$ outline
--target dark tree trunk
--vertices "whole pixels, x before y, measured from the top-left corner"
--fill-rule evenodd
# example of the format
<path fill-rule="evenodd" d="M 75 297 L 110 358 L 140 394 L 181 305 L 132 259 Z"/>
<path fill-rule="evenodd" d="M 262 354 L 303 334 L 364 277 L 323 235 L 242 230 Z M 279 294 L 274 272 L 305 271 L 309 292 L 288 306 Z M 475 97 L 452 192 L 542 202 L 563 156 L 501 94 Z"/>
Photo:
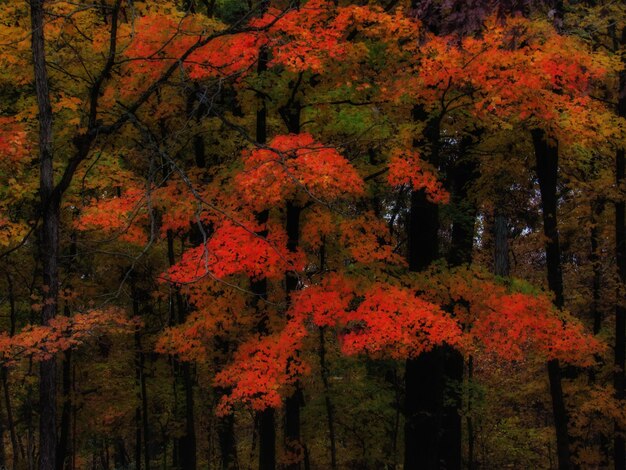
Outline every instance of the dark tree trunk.
<path fill-rule="evenodd" d="M 178 446 L 181 470 L 196 470 L 196 440 L 195 425 L 194 402 L 193 387 L 194 383 L 190 364 L 185 361 L 179 364 L 185 397 L 185 434 L 178 439 Z M 176 288 L 174 293 L 177 312 L 177 321 L 180 325 L 186 320 L 187 312 L 183 297 L 179 290 Z M 172 231 L 167 231 L 168 261 L 170 266 L 175 265 L 174 238 Z"/>
<path fill-rule="evenodd" d="M 69 349 L 63 353 L 62 374 L 62 391 L 63 403 L 62 407 L 59 440 L 57 448 L 57 466 L 58 470 L 64 470 L 66 463 L 74 450 L 69 448 L 71 423 L 72 401 L 72 350 Z M 69 255 L 66 272 L 68 277 L 73 271 L 73 263 L 77 255 L 76 234 L 72 232 Z M 64 315 L 69 318 L 71 314 L 70 307 L 66 301 L 64 307 Z M 67 288 L 71 288 L 70 284 Z"/>
<path fill-rule="evenodd" d="M 451 244 L 448 256 L 448 264 L 452 267 L 471 263 L 473 247 L 476 213 L 476 207 L 468 198 L 468 188 L 476 176 L 477 164 L 467 154 L 473 139 L 467 137 L 462 140 L 459 147 L 458 160 L 450 170 L 449 176 L 455 213 L 452 229 Z M 464 369 L 464 362 L 462 354 L 451 346 L 443 345 L 442 349 L 444 356 L 444 366 L 445 382 L 442 433 L 440 448 L 440 462 L 448 470 L 460 470 L 462 463 L 462 421 L 461 417 L 462 401 L 462 388 Z"/>
<path fill-rule="evenodd" d="M 305 450 L 301 438 L 301 425 L 300 412 L 304 402 L 301 384 L 297 380 L 294 392 L 285 399 L 284 445 L 286 453 L 291 461 L 286 467 L 291 470 L 300 470 Z M 300 126 L 301 106 L 296 97 L 302 78 L 302 73 L 295 82 L 291 82 L 292 94 L 286 105 L 280 108 L 280 113 L 289 133 L 298 135 L 301 131 Z M 299 244 L 300 219 L 302 208 L 292 202 L 288 202 L 286 209 L 286 230 L 288 238 L 287 249 L 291 252 L 295 252 Z M 298 274 L 290 271 L 286 273 L 285 284 L 287 305 L 290 305 L 290 296 L 292 292 L 298 289 Z"/>
<path fill-rule="evenodd" d="M 69 443 L 71 420 L 71 366 L 72 352 L 70 348 L 63 355 L 62 378 L 63 404 L 61 415 L 61 420 L 57 459 L 57 464 L 58 470 L 63 470 L 65 467 L 65 462 L 71 454 L 68 447 Z"/>
<path fill-rule="evenodd" d="M 58 198 L 54 195 L 53 156 L 52 139 L 52 114 L 45 54 L 44 25 L 44 0 L 31 0 L 31 43 L 38 110 L 39 132 L 40 208 L 43 225 L 40 235 L 40 252 L 42 259 L 43 279 L 41 320 L 44 325 L 56 316 L 58 297 L 58 260 L 60 215 Z M 56 418 L 56 380 L 57 376 L 56 356 L 40 363 L 39 405 L 40 411 L 39 436 L 39 470 L 56 470 L 57 433 Z"/>
<path fill-rule="evenodd" d="M 135 409 L 135 470 L 141 470 L 142 466 L 141 461 L 141 445 L 142 441 L 141 420 L 141 409 L 138 403 Z M 140 378 L 139 363 L 138 359 L 136 359 L 137 364 L 136 367 L 136 386 L 139 387 Z M 137 332 L 135 336 L 137 343 L 138 334 Z"/>
<path fill-rule="evenodd" d="M 300 419 L 300 409 L 303 404 L 303 395 L 300 383 L 296 382 L 294 392 L 285 399 L 285 416 L 284 431 L 285 449 L 293 461 L 286 467 L 291 470 L 296 470 L 300 468 L 304 450 L 301 440 Z M 299 231 L 301 208 L 293 203 L 288 203 L 286 212 L 287 214 L 286 229 L 288 238 L 287 249 L 291 252 L 296 252 L 299 242 Z M 291 293 L 298 288 L 298 277 L 296 273 L 292 272 L 286 273 L 286 290 L 287 302 L 289 305 Z"/>
<path fill-rule="evenodd" d="M 8 380 L 8 368 L 3 366 L 0 370 L 0 377 L 4 394 L 4 399 L 7 416 L 7 424 L 9 431 L 11 441 L 12 457 L 12 466 L 13 470 L 17 470 L 19 461 L 18 442 L 16 434 Z M 9 333 L 11 337 L 15 334 L 16 311 L 14 286 L 12 276 L 8 271 L 6 275 L 8 287 L 10 329 Z"/>
<path fill-rule="evenodd" d="M 235 423 L 234 415 L 230 414 L 219 418 L 217 422 L 217 430 L 221 459 L 221 466 L 222 470 L 234 470 L 238 468 L 236 448 L 235 431 L 234 427 Z"/>
<path fill-rule="evenodd" d="M 4 444 L 5 432 L 4 417 L 2 413 L 2 407 L 0 401 L 0 468 L 6 468 L 6 453 Z"/>
<path fill-rule="evenodd" d="M 503 277 L 508 277 L 510 273 L 509 250 L 509 235 L 507 218 L 501 211 L 496 210 L 494 217 L 493 235 L 494 239 L 494 274 Z"/>
<path fill-rule="evenodd" d="M 326 358 L 325 333 L 324 327 L 320 327 L 319 330 L 320 343 L 319 352 L 321 377 L 324 389 L 324 395 L 327 418 L 329 437 L 329 442 L 331 461 L 331 470 L 337 470 L 337 463 L 336 442 L 334 416 L 334 407 L 331 400 L 330 387 L 328 376 L 329 373 Z"/>
<path fill-rule="evenodd" d="M 548 285 L 554 296 L 554 303 L 557 308 L 562 308 L 564 304 L 562 271 L 558 229 L 557 209 L 558 203 L 557 191 L 558 169 L 558 145 L 547 142 L 545 133 L 540 130 L 533 130 L 532 135 L 536 159 L 536 169 L 540 188 L 544 230 Z M 565 405 L 562 387 L 561 370 L 558 360 L 549 360 L 548 365 L 548 372 L 553 409 L 553 414 L 557 443 L 558 466 L 560 470 L 568 470 L 572 468 L 569 445 L 568 424 L 568 417 Z"/>
<path fill-rule="evenodd" d="M 434 470 L 439 468 L 439 446 L 441 438 L 441 427 L 443 399 L 444 355 L 441 348 L 436 348 L 406 361 L 405 376 L 405 441 L 404 470 Z M 410 271 L 417 272 L 424 270 L 439 257 L 439 210 L 437 205 L 428 200 L 423 189 L 411 193 L 410 208 L 407 227 L 407 259 Z M 435 118 L 429 121 L 424 132 L 424 138 L 430 146 L 430 164 L 437 165 L 439 158 L 440 120 Z M 414 120 L 424 120 L 425 114 L 421 108 L 414 108 Z"/>
<path fill-rule="evenodd" d="M 128 468 L 128 462 L 126 456 L 126 452 L 124 440 L 121 438 L 116 438 L 114 445 L 114 461 L 115 469 L 123 470 Z"/>
<path fill-rule="evenodd" d="M 440 420 L 443 392 L 443 360 L 441 348 L 436 349 L 422 354 L 418 357 L 406 360 L 405 379 L 405 451 L 404 466 L 405 470 L 438 469 L 438 450 L 440 438 Z M 438 258 L 439 240 L 438 234 L 439 222 L 437 205 L 427 201 L 424 191 L 414 191 L 411 195 L 411 206 L 409 215 L 408 248 L 409 269 L 415 272 L 425 269 L 430 263 Z"/>
<path fill-rule="evenodd" d="M 274 470 L 276 467 L 276 445 L 275 412 L 274 408 L 268 408 L 258 413 L 257 417 L 259 434 L 259 470 Z M 263 94 L 258 94 L 258 107 L 256 115 L 256 142 L 264 145 L 267 141 L 267 109 Z M 263 300 L 267 298 L 267 279 L 261 279 L 251 282 L 251 290 L 254 297 L 253 301 L 256 305 L 259 300 Z M 257 74 L 261 75 L 267 70 L 268 52 L 263 46 L 259 52 L 259 57 L 257 69 Z M 267 333 L 269 328 L 267 315 L 265 312 L 261 317 L 257 330 L 261 333 Z M 263 211 L 257 215 L 257 221 L 261 224 L 266 223 L 269 215 L 267 211 Z M 266 236 L 268 232 L 264 231 L 260 236 Z"/>
<path fill-rule="evenodd" d="M 623 402 L 625 397 L 626 377 L 625 373 L 626 359 L 626 307 L 623 302 L 624 285 L 626 285 L 626 217 L 625 213 L 626 205 L 621 194 L 615 206 L 616 213 L 615 222 L 616 254 L 617 269 L 620 285 L 618 289 L 615 312 L 616 316 L 615 323 L 614 379 L 615 398 Z M 615 420 L 614 427 L 614 470 L 626 470 L 626 445 L 625 436 L 626 430 Z M 625 149 L 622 145 L 616 152 L 616 184 L 623 194 L 626 160 Z M 621 70 L 620 75 L 617 113 L 621 117 L 626 117 L 626 70 Z M 622 29 L 620 41 L 614 39 L 616 51 L 626 45 L 626 27 Z M 622 64 L 626 66 L 624 59 L 624 54 L 622 54 Z"/>
<path fill-rule="evenodd" d="M 148 402 L 145 372 L 145 357 L 142 345 L 140 332 L 136 331 L 134 336 L 135 342 L 136 380 L 137 378 L 138 396 L 140 402 L 137 407 L 135 415 L 136 419 L 136 466 L 138 470 L 141 466 L 142 456 L 142 449 L 141 444 L 143 435 L 143 456 L 144 466 L 146 470 L 150 470 L 149 437 Z M 139 293 L 135 285 L 131 284 L 131 291 L 133 312 L 133 316 L 140 317 L 139 298 Z"/>

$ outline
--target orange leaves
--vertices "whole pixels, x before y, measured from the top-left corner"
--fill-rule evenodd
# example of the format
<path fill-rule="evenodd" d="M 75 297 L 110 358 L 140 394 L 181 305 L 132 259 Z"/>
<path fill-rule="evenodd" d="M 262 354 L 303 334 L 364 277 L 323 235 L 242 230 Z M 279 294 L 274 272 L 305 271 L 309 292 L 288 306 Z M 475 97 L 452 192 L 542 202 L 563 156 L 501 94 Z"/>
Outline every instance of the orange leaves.
<path fill-rule="evenodd" d="M 332 3 L 326 0 L 310 0 L 302 6 L 283 15 L 270 29 L 270 43 L 273 53 L 272 63 L 283 65 L 296 72 L 307 70 L 314 72 L 323 72 L 329 60 L 339 60 L 345 53 L 345 45 L 341 41 L 344 31 L 332 26 L 332 18 L 337 9 Z M 269 13 L 262 21 L 266 23 L 275 18 L 275 14 Z"/>
<path fill-rule="evenodd" d="M 398 254 L 393 251 L 388 229 L 385 223 L 376 217 L 373 213 L 369 212 L 359 216 L 355 216 L 342 222 L 340 226 L 340 238 L 342 246 L 344 246 L 349 254 L 356 262 L 365 263 L 386 262 L 392 264 L 401 265 L 405 263 L 404 259 Z"/>
<path fill-rule="evenodd" d="M 449 194 L 435 175 L 432 169 L 428 169 L 429 165 L 421 160 L 417 152 L 408 150 L 396 150 L 390 158 L 389 167 L 388 180 L 389 184 L 396 186 L 410 184 L 413 190 L 424 190 L 429 200 L 435 203 L 441 203 L 445 204 L 449 202 Z"/>
<path fill-rule="evenodd" d="M 9 165 L 16 165 L 28 154 L 29 148 L 26 131 L 22 127 L 14 118 L 4 117 L 0 117 L 0 168 Z"/>
<path fill-rule="evenodd" d="M 47 325 L 26 327 L 18 334 L 12 337 L 5 334 L 0 334 L 0 352 L 3 362 L 13 362 L 22 357 L 31 357 L 36 360 L 40 361 L 49 359 L 59 352 L 79 346 L 92 337 L 99 334 L 123 334 L 133 332 L 140 324 L 138 319 L 128 319 L 121 310 L 113 307 L 82 314 L 77 314 L 72 317 L 58 316 L 51 320 Z"/>
<path fill-rule="evenodd" d="M 257 210 L 262 210 L 302 194 L 306 197 L 326 201 L 332 201 L 336 199 L 361 195 L 364 190 L 362 180 L 350 163 L 333 148 L 323 146 L 315 142 L 311 134 L 303 133 L 277 136 L 270 142 L 268 148 L 257 148 L 243 155 L 244 170 L 236 176 L 235 181 L 245 200 Z"/>
<path fill-rule="evenodd" d="M 147 221 L 147 216 L 144 210 L 146 192 L 136 188 L 130 188 L 121 196 L 100 200 L 84 209 L 75 223 L 75 227 L 79 230 L 101 230 L 110 235 L 119 236 L 120 240 L 140 246 L 147 244 L 147 235 L 143 225 Z"/>

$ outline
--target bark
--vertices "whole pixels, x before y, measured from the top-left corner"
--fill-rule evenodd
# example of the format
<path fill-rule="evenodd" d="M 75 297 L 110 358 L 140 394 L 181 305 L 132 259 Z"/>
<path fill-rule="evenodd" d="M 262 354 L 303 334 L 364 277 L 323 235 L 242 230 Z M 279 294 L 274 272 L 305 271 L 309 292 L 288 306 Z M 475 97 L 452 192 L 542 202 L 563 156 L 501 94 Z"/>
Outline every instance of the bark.
<path fill-rule="evenodd" d="M 503 213 L 496 211 L 494 218 L 493 237 L 494 235 L 494 274 L 503 277 L 508 277 L 510 273 L 509 248 L 508 229 L 507 218 Z"/>
<path fill-rule="evenodd" d="M 148 402 L 145 372 L 145 356 L 143 352 L 140 331 L 135 331 L 135 348 L 136 376 L 137 382 L 139 403 L 135 411 L 136 425 L 136 463 L 137 470 L 141 468 L 142 454 L 142 449 L 141 444 L 143 435 L 143 459 L 145 470 L 150 470 L 149 437 Z M 133 317 L 139 317 L 140 313 L 139 304 L 139 293 L 135 286 L 131 284 L 131 290 L 133 313 Z"/>
<path fill-rule="evenodd" d="M 533 130 L 532 135 L 536 159 L 536 168 L 540 189 L 545 241 L 545 248 L 548 283 L 549 288 L 554 296 L 554 303 L 557 308 L 562 308 L 564 304 L 561 253 L 559 241 L 557 212 L 558 200 L 557 194 L 558 172 L 558 145 L 547 141 L 545 133 L 540 130 Z M 562 387 L 561 370 L 558 360 L 550 360 L 547 364 L 553 410 L 553 416 L 557 442 L 557 448 L 558 466 L 560 470 L 568 470 L 572 468 L 569 444 L 568 425 L 568 419 Z"/>
<path fill-rule="evenodd" d="M 60 433 L 57 448 L 57 466 L 58 470 L 63 470 L 66 466 L 67 459 L 71 457 L 73 449 L 69 449 L 69 442 L 71 422 L 72 400 L 72 350 L 69 349 L 63 353 L 62 374 L 62 392 L 63 402 L 61 414 Z M 68 276 L 73 272 L 73 262 L 77 254 L 76 238 L 76 234 L 72 232 L 69 259 L 66 272 Z M 64 315 L 69 318 L 71 313 L 70 308 L 66 300 L 64 307 Z M 67 285 L 70 290 L 72 285 Z"/>
<path fill-rule="evenodd" d="M 8 368 L 3 366 L 0 370 L 0 379 L 2 383 L 2 387 L 4 392 L 4 399 L 7 416 L 7 424 L 9 431 L 11 443 L 12 457 L 12 466 L 13 470 L 17 470 L 19 459 L 19 447 L 15 429 L 15 425 L 13 417 L 13 411 L 8 380 Z M 8 287 L 10 329 L 9 333 L 11 337 L 15 334 L 16 311 L 15 300 L 15 294 L 13 280 L 11 274 L 7 272 L 6 275 Z"/>
<path fill-rule="evenodd" d="M 442 404 L 443 390 L 442 382 L 443 376 L 443 356 L 439 347 L 422 354 L 418 357 L 406 360 L 405 379 L 405 449 L 404 468 L 410 470 L 438 468 L 438 455 L 440 423 L 440 409 Z M 409 269 L 415 272 L 426 268 L 430 263 L 438 258 L 438 207 L 427 200 L 423 191 L 414 191 L 411 196 L 411 207 L 409 215 L 408 252 Z"/>
<path fill-rule="evenodd" d="M 233 470 L 238 468 L 236 448 L 235 431 L 234 427 L 235 421 L 233 414 L 222 417 L 220 417 L 217 422 L 217 430 L 221 456 L 221 466 L 222 470 Z"/>
<path fill-rule="evenodd" d="M 474 237 L 476 214 L 476 207 L 468 198 L 468 190 L 470 185 L 476 177 L 477 165 L 467 154 L 472 141 L 472 137 L 466 137 L 460 142 L 458 159 L 449 172 L 453 202 L 455 207 L 455 215 L 453 221 L 450 250 L 448 254 L 448 263 L 452 267 L 471 263 Z M 462 463 L 462 421 L 461 417 L 462 401 L 462 388 L 464 368 L 464 362 L 463 357 L 459 351 L 452 347 L 445 345 L 441 347 L 444 357 L 445 391 L 442 424 L 442 435 L 440 449 L 440 460 L 447 470 L 460 470 Z"/>
<path fill-rule="evenodd" d="M 259 436 L 259 460 L 258 464 L 259 470 L 274 470 L 276 467 L 276 445 L 275 412 L 274 408 L 268 408 L 258 413 L 257 417 Z M 256 142 L 264 145 L 267 141 L 267 108 L 263 95 L 259 94 L 257 98 L 259 103 L 256 115 Z M 265 278 L 251 282 L 251 290 L 254 297 L 253 301 L 255 305 L 261 300 L 267 299 L 267 281 Z M 268 52 L 263 46 L 259 52 L 259 58 L 257 68 L 257 74 L 261 75 L 267 70 Z M 268 333 L 268 319 L 266 313 L 262 313 L 257 328 L 260 333 Z M 263 211 L 257 215 L 257 221 L 261 224 L 266 223 L 269 215 L 267 211 Z M 266 236 L 268 232 L 264 231 L 258 235 Z"/>
<path fill-rule="evenodd" d="M 619 284 L 615 312 L 616 317 L 615 322 L 614 376 L 613 378 L 615 395 L 617 400 L 623 401 L 625 397 L 626 377 L 625 373 L 626 361 L 626 307 L 622 301 L 624 289 L 626 282 L 626 205 L 621 194 L 615 206 L 616 215 L 615 219 L 616 259 Z M 616 419 L 614 426 L 614 469 L 622 470 L 626 469 L 626 446 L 625 435 L 626 431 Z M 616 151 L 616 184 L 622 191 L 625 177 L 626 151 L 623 146 Z M 620 117 L 626 117 L 626 70 L 621 70 L 619 78 L 619 88 L 617 112 Z M 626 44 L 626 26 L 622 31 L 619 42 L 614 39 L 615 49 L 624 48 Z M 625 65 L 624 55 L 622 52 L 622 64 Z"/>
<path fill-rule="evenodd" d="M 294 461 L 287 465 L 287 469 L 296 470 L 302 467 L 300 464 L 302 460 L 304 448 L 301 441 L 300 418 L 300 409 L 303 404 L 303 395 L 300 383 L 296 382 L 294 392 L 285 399 L 285 415 L 284 432 L 285 448 L 286 452 Z M 287 247 L 289 251 L 296 251 L 299 241 L 299 231 L 301 208 L 291 203 L 287 203 L 287 224 L 286 224 L 288 240 Z M 287 304 L 289 304 L 290 294 L 298 288 L 298 278 L 296 273 L 288 272 L 286 275 L 286 288 Z"/>
<path fill-rule="evenodd" d="M 52 111 L 50 103 L 50 94 L 45 55 L 44 22 L 44 0 L 31 0 L 31 43 L 38 110 L 39 134 L 40 208 L 43 226 L 40 235 L 40 249 L 42 261 L 43 281 L 43 306 L 41 312 L 41 324 L 46 324 L 56 316 L 58 296 L 58 260 L 60 215 L 59 210 L 59 201 L 54 195 L 53 155 L 52 140 Z M 39 403 L 40 411 L 39 434 L 39 470 L 56 470 L 56 450 L 57 438 L 56 415 L 56 357 L 42 362 L 40 366 Z"/>
<path fill-rule="evenodd" d="M 62 377 L 63 405 L 62 404 L 60 431 L 57 455 L 57 466 L 58 470 L 64 470 L 67 459 L 71 456 L 71 452 L 68 448 L 70 434 L 71 416 L 71 366 L 72 352 L 70 348 L 63 354 Z"/>
<path fill-rule="evenodd" d="M 626 309 L 619 294 L 615 309 L 615 326 L 614 373 L 613 380 L 616 400 L 624 400 L 625 381 L 624 372 L 626 354 Z M 621 201 L 615 204 L 616 208 L 615 236 L 616 240 L 616 255 L 618 274 L 620 285 L 618 293 L 623 292 L 623 286 L 626 282 L 626 235 L 625 204 Z M 626 460 L 624 430 L 616 420 L 614 426 L 614 451 L 615 469 L 624 469 Z M 624 153 L 622 148 L 617 155 L 617 176 L 619 183 L 624 177 Z"/>
<path fill-rule="evenodd" d="M 330 470 L 336 470 L 337 468 L 336 441 L 334 419 L 334 408 L 330 394 L 330 386 L 328 376 L 328 366 L 326 360 L 325 331 L 324 327 L 320 327 L 319 330 L 320 343 L 319 350 L 320 368 L 322 381 L 324 389 L 324 395 L 327 418 L 329 437 L 329 447 L 331 459 Z"/>
<path fill-rule="evenodd" d="M 300 470 L 305 450 L 301 438 L 301 425 L 300 412 L 304 402 L 301 384 L 297 380 L 294 392 L 285 399 L 284 443 L 286 453 L 292 461 L 286 468 L 292 470 Z M 301 133 L 300 119 L 302 107 L 296 97 L 303 75 L 299 74 L 298 79 L 291 84 L 292 92 L 287 104 L 280 108 L 279 112 L 283 119 L 289 133 L 296 134 Z M 288 238 L 287 248 L 291 253 L 297 250 L 299 243 L 300 218 L 302 210 L 298 205 L 288 201 L 286 209 L 286 230 Z M 285 284 L 287 305 L 290 305 L 290 296 L 292 292 L 298 289 L 298 277 L 296 272 L 286 272 Z"/>
<path fill-rule="evenodd" d="M 405 370 L 405 437 L 404 470 L 434 470 L 439 468 L 438 453 L 441 435 L 441 414 L 443 402 L 443 376 L 444 358 L 441 348 L 436 348 L 417 357 L 407 360 Z M 428 200 L 423 190 L 411 192 L 410 206 L 407 228 L 407 259 L 410 271 L 417 272 L 425 269 L 439 257 L 439 213 L 438 206 Z M 430 146 L 430 163 L 436 165 L 439 159 L 440 121 L 435 118 L 427 124 L 424 134 L 424 138 Z M 425 112 L 417 107 L 414 111 L 414 119 L 423 121 Z"/>
<path fill-rule="evenodd" d="M 185 434 L 178 439 L 178 446 L 181 470 L 196 470 L 196 443 L 193 382 L 193 379 L 190 363 L 185 361 L 179 364 L 180 368 L 180 374 L 182 379 L 185 399 Z M 185 322 L 187 315 L 187 309 L 185 305 L 183 297 L 177 287 L 174 294 L 178 317 L 178 323 L 181 324 Z M 175 265 L 174 242 L 173 233 L 169 230 L 167 234 L 168 260 L 170 266 Z"/>

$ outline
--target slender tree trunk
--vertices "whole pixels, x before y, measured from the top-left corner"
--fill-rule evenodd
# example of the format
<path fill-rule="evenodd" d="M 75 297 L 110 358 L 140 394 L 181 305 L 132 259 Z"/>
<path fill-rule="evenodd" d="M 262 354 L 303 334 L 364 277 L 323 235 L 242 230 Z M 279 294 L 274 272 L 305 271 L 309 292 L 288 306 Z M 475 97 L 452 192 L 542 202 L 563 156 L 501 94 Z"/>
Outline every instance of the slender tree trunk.
<path fill-rule="evenodd" d="M 126 457 L 126 453 L 124 440 L 121 438 L 116 438 L 114 442 L 114 465 L 116 470 L 122 470 L 127 469 L 128 463 Z"/>
<path fill-rule="evenodd" d="M 143 454 L 144 465 L 146 470 L 150 470 L 149 438 L 148 401 L 147 394 L 145 372 L 145 358 L 142 345 L 140 331 L 135 332 L 136 375 L 140 404 L 137 406 L 135 415 L 136 421 L 136 466 L 138 470 L 141 465 L 141 457 L 142 450 L 141 443 L 143 434 Z M 137 317 L 140 315 L 139 302 L 139 293 L 134 284 L 131 284 L 131 291 L 133 311 L 133 316 Z"/>
<path fill-rule="evenodd" d="M 285 399 L 284 443 L 286 453 L 292 461 L 286 466 L 290 470 L 300 470 L 305 451 L 301 438 L 301 420 L 300 415 L 301 407 L 305 404 L 301 384 L 297 380 L 294 392 Z M 301 74 L 298 79 L 291 84 L 292 90 L 291 98 L 285 106 L 281 107 L 280 113 L 290 134 L 299 134 L 301 130 L 300 120 L 301 112 L 301 106 L 296 96 L 302 77 Z M 300 219 L 302 210 L 296 203 L 289 201 L 286 208 L 286 230 L 288 238 L 287 249 L 291 252 L 295 252 L 299 244 Z M 298 289 L 298 278 L 297 273 L 287 271 L 285 280 L 287 305 L 290 305 L 290 296 L 292 292 Z"/>
<path fill-rule="evenodd" d="M 0 370 L 0 378 L 4 393 L 4 399 L 7 416 L 7 425 L 9 429 L 12 453 L 12 466 L 13 470 L 17 470 L 19 459 L 19 447 L 15 429 L 8 379 L 8 368 L 3 366 Z M 6 275 L 8 287 L 10 329 L 9 333 L 11 337 L 15 334 L 16 311 L 15 300 L 15 294 L 13 280 L 11 275 L 8 271 Z"/>
<path fill-rule="evenodd" d="M 276 445 L 275 412 L 274 408 L 268 408 L 258 413 L 257 417 L 259 436 L 259 470 L 274 470 L 276 467 Z M 258 94 L 258 107 L 256 115 L 256 142 L 264 145 L 267 141 L 267 109 L 263 94 Z M 267 299 L 267 280 L 265 278 L 251 282 L 251 290 L 254 296 L 254 303 L 256 304 L 261 300 Z M 259 56 L 257 68 L 257 73 L 260 77 L 267 69 L 268 53 L 266 48 L 262 47 L 259 52 Z M 269 328 L 267 314 L 263 314 L 258 329 L 260 333 L 267 333 Z M 266 224 L 269 215 L 267 211 L 263 211 L 257 215 L 257 222 L 260 224 Z M 260 236 L 266 236 L 268 231 L 264 231 Z"/>
<path fill-rule="evenodd" d="M 238 468 L 236 448 L 235 431 L 234 427 L 235 421 L 234 415 L 230 414 L 219 418 L 217 422 L 217 430 L 221 456 L 221 466 L 222 470 L 233 470 Z"/>
<path fill-rule="evenodd" d="M 303 404 L 303 395 L 301 386 L 298 380 L 295 385 L 295 391 L 285 399 L 285 417 L 284 430 L 285 450 L 290 455 L 291 463 L 286 467 L 291 470 L 296 470 L 300 468 L 304 450 L 301 440 L 300 419 L 300 409 Z M 301 208 L 293 203 L 287 203 L 287 224 L 286 224 L 288 240 L 287 245 L 288 250 L 292 252 L 296 251 L 299 241 L 299 229 Z M 286 275 L 286 290 L 287 302 L 289 305 L 291 293 L 298 288 L 298 278 L 296 273 L 288 272 Z"/>
<path fill-rule="evenodd" d="M 319 353 L 321 377 L 324 389 L 324 395 L 329 435 L 329 443 L 331 459 L 331 470 L 336 470 L 337 468 L 336 441 L 334 419 L 334 407 L 331 400 L 329 379 L 328 378 L 328 367 L 326 359 L 325 331 L 324 327 L 320 327 L 319 330 Z"/>
<path fill-rule="evenodd" d="M 599 227 L 600 219 L 604 205 L 602 201 L 594 200 L 591 205 L 592 221 L 591 219 L 592 226 L 590 232 L 590 260 L 592 267 L 592 292 L 591 315 L 593 323 L 593 334 L 598 335 L 602 325 L 602 312 L 600 307 L 602 275 L 601 262 L 599 250 L 599 238 L 600 240 Z"/>
<path fill-rule="evenodd" d="M 59 441 L 57 447 L 57 470 L 64 470 L 67 459 L 71 456 L 73 449 L 68 449 L 71 423 L 72 399 L 72 350 L 68 349 L 63 353 L 62 374 L 62 393 L 63 401 L 61 417 Z M 74 260 L 77 254 L 76 238 L 76 234 L 72 232 L 69 256 L 66 272 L 68 276 L 72 273 Z M 64 315 L 69 318 L 70 316 L 70 306 L 66 300 L 64 307 Z"/>
<path fill-rule="evenodd" d="M 196 470 L 196 444 L 193 381 L 191 366 L 188 362 L 184 361 L 179 364 L 182 377 L 183 386 L 185 397 L 185 434 L 178 439 L 178 443 L 180 455 L 180 464 L 182 470 Z M 174 294 L 178 316 L 177 321 L 179 325 L 185 322 L 187 315 L 187 310 L 182 295 L 177 288 Z M 168 262 L 171 267 L 175 264 L 174 239 L 172 231 L 167 231 Z"/>
<path fill-rule="evenodd" d="M 141 470 L 142 466 L 141 461 L 141 444 L 142 440 L 141 421 L 141 409 L 138 403 L 135 409 L 135 470 Z M 139 365 L 138 367 L 139 362 L 137 357 L 136 362 L 137 362 L 136 369 L 136 385 L 139 389 L 140 376 Z M 136 333 L 136 343 L 137 339 L 138 333 Z M 139 396 L 136 398 L 140 398 Z"/>
<path fill-rule="evenodd" d="M 44 0 L 31 0 L 31 43 L 38 110 L 39 132 L 40 206 L 43 225 L 40 236 L 40 247 L 43 271 L 43 306 L 41 312 L 41 320 L 44 325 L 56 316 L 58 296 L 58 260 L 60 215 L 58 199 L 54 195 L 52 132 L 52 114 L 45 54 L 44 25 Z M 56 452 L 57 438 L 56 415 L 56 356 L 40 363 L 39 405 L 40 409 L 39 438 L 39 470 L 56 470 Z"/>
<path fill-rule="evenodd" d="M 616 254 L 617 270 L 620 285 L 618 289 L 615 316 L 614 385 L 616 399 L 623 403 L 625 397 L 626 377 L 625 373 L 626 361 L 626 306 L 623 301 L 624 287 L 626 283 L 626 217 L 625 213 L 626 205 L 621 194 L 615 206 L 616 213 L 615 222 Z M 614 427 L 614 470 L 624 470 L 626 466 L 626 445 L 625 436 L 626 430 L 615 420 Z M 626 162 L 625 147 L 621 146 L 616 153 L 616 183 L 619 189 L 623 192 Z M 620 74 L 617 112 L 620 117 L 626 117 L 626 70 L 622 70 Z M 626 45 L 626 27 L 623 27 L 619 41 L 614 34 L 614 43 L 616 51 L 622 50 L 622 64 L 626 66 L 624 55 L 624 49 Z"/>
<path fill-rule="evenodd" d="M 145 354 L 140 350 L 139 355 L 139 368 L 140 372 L 141 398 L 142 408 L 141 412 L 144 441 L 144 455 L 145 469 L 150 470 L 150 458 L 149 447 L 150 441 L 148 409 L 148 402 L 146 382 L 145 371 Z"/>
<path fill-rule="evenodd" d="M 536 159 L 536 166 L 540 189 L 544 229 L 548 285 L 554 296 L 554 303 L 557 308 L 562 308 L 564 304 L 562 271 L 558 229 L 557 209 L 558 203 L 557 192 L 558 170 L 558 145 L 547 142 L 545 133 L 540 130 L 533 130 L 532 135 Z M 561 370 L 558 360 L 553 359 L 547 363 L 553 409 L 553 413 L 557 442 L 558 465 L 560 470 L 568 470 L 572 468 L 569 445 L 568 424 L 568 417 L 565 405 L 562 387 Z"/>
<path fill-rule="evenodd" d="M 57 464 L 58 470 L 64 470 L 66 460 L 71 454 L 68 448 L 71 419 L 71 365 L 72 351 L 69 349 L 63 353 L 62 380 L 63 402 L 62 408 L 60 430 L 57 457 Z"/>
<path fill-rule="evenodd" d="M 496 210 L 494 217 L 493 235 L 494 239 L 494 274 L 503 277 L 508 277 L 510 273 L 509 250 L 508 227 L 507 217 L 500 211 Z"/>
<path fill-rule="evenodd" d="M 0 468 L 6 468 L 6 449 L 4 444 L 5 437 L 5 433 L 4 416 L 2 416 L 2 407 L 0 401 Z"/>

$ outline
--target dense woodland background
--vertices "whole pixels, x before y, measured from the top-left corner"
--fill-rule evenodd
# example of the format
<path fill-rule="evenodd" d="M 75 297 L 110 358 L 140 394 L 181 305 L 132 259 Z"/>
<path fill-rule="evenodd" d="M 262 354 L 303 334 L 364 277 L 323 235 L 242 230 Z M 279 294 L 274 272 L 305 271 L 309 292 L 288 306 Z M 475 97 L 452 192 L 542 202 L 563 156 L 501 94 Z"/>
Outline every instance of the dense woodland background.
<path fill-rule="evenodd" d="M 353 2 L 341 0 L 151 0 L 1 0 L 0 15 L 0 468 L 53 470 L 154 469 L 600 469 L 625 470 L 626 242 L 625 124 L 626 110 L 626 6 L 619 0 L 394 0 Z"/>

